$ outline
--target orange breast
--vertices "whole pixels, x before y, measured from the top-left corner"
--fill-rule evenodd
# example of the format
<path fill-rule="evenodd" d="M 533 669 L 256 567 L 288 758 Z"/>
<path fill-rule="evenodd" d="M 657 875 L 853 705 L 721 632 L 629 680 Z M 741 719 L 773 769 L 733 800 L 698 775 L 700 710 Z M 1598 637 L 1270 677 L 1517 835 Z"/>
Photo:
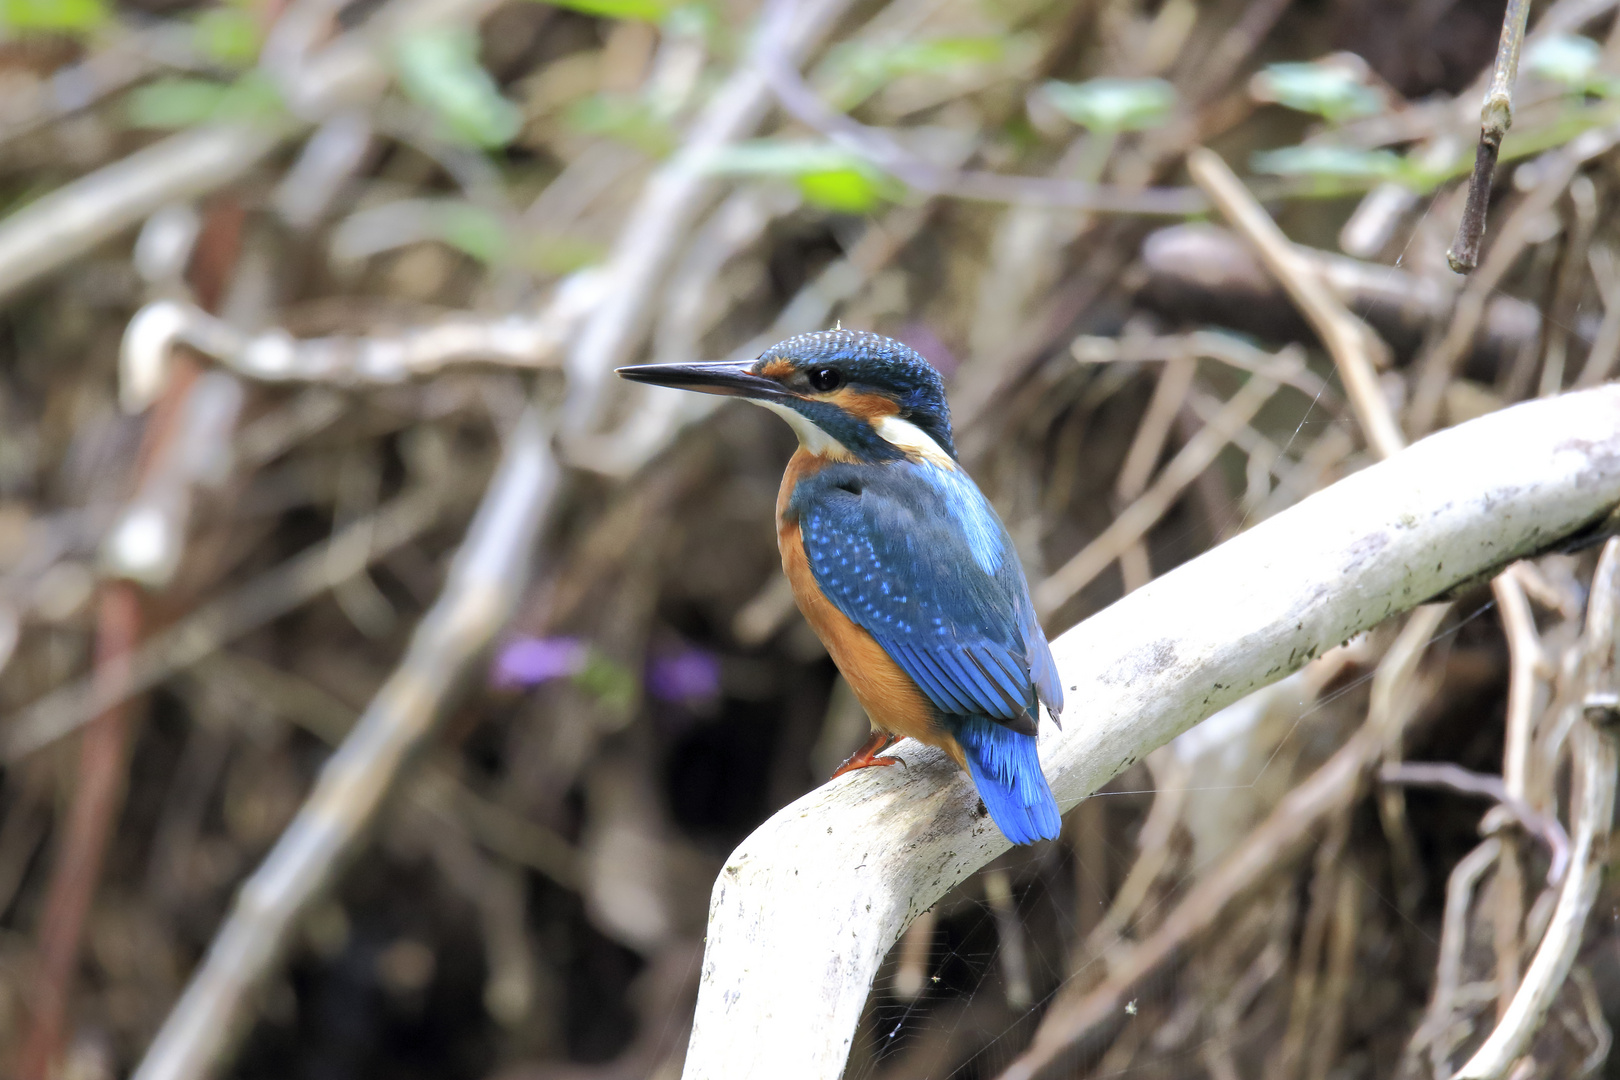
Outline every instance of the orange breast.
<path fill-rule="evenodd" d="M 911 678 L 894 662 L 872 636 L 837 609 L 816 584 L 805 553 L 799 523 L 786 518 L 787 505 L 795 485 L 824 466 L 826 461 L 800 448 L 790 462 L 779 493 L 777 508 L 779 550 L 797 605 L 827 649 L 876 728 L 943 747 L 957 756 L 960 752 L 953 739 L 935 726 L 933 708 Z"/>

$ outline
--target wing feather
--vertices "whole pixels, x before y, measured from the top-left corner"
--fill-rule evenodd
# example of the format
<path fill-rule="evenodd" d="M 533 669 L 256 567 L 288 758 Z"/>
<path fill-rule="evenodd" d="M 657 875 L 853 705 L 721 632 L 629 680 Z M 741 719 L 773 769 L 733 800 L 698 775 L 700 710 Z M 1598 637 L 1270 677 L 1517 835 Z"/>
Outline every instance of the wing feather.
<path fill-rule="evenodd" d="M 869 633 L 942 713 L 984 716 L 1021 732 L 1034 734 L 1036 701 L 1061 702 L 1046 642 L 1035 619 L 1024 578 L 1004 526 L 963 473 L 945 483 L 925 471 L 939 466 L 905 463 L 879 466 L 833 464 L 799 482 L 789 504 L 799 517 L 807 560 L 817 583 L 837 608 Z"/>

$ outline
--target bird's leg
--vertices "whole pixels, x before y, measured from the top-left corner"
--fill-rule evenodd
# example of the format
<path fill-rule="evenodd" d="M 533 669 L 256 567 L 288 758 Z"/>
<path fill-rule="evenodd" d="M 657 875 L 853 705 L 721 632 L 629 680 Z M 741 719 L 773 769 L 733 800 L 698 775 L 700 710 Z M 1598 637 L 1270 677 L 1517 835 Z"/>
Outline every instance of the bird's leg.
<path fill-rule="evenodd" d="M 877 755 L 898 740 L 899 736 L 884 731 L 874 730 L 866 742 L 843 762 L 832 775 L 834 779 L 849 771 L 876 766 L 885 766 L 901 763 L 901 759 L 894 757 L 881 757 Z"/>

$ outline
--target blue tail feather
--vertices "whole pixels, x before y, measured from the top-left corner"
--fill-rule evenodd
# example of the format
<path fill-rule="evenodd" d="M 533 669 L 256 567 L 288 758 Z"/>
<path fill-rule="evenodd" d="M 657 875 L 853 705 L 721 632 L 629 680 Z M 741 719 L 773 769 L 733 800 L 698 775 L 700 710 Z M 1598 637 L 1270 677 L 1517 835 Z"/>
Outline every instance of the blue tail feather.
<path fill-rule="evenodd" d="M 1037 740 L 979 716 L 953 717 L 955 734 L 964 751 L 971 778 L 990 815 L 1005 836 L 1015 844 L 1028 844 L 1040 839 L 1056 839 L 1062 826 L 1058 808 L 1038 762 Z"/>

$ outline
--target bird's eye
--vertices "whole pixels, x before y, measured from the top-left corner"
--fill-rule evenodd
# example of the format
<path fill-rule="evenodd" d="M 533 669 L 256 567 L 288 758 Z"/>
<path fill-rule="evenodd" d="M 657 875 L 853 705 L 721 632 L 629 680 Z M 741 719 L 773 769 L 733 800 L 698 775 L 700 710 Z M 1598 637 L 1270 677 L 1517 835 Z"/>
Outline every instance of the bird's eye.
<path fill-rule="evenodd" d="M 815 391 L 825 393 L 835 389 L 843 382 L 843 377 L 838 369 L 831 367 L 812 368 L 808 373 L 808 382 Z"/>

